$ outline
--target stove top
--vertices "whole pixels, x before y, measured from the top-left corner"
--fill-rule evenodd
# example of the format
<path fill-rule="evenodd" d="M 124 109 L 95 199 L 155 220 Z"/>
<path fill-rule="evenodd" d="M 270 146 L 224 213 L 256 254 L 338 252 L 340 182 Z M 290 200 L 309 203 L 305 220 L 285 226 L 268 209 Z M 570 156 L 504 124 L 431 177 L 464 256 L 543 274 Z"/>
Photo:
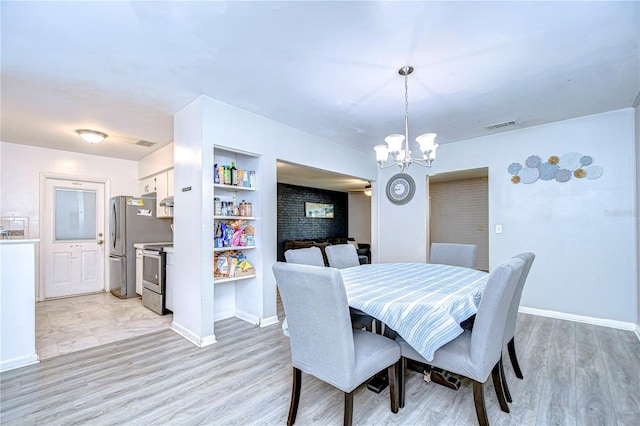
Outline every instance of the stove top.
<path fill-rule="evenodd" d="M 143 250 L 150 250 L 155 251 L 162 252 L 164 248 L 173 247 L 173 243 L 149 243 L 151 244 L 146 244 L 143 246 Z"/>

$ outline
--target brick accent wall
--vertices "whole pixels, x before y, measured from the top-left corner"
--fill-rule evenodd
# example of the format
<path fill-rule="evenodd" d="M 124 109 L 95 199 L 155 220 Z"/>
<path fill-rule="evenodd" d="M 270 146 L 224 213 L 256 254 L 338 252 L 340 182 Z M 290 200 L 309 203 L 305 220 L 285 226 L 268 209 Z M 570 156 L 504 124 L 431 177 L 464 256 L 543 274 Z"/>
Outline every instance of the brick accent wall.
<path fill-rule="evenodd" d="M 277 257 L 278 261 L 284 261 L 284 242 L 290 240 L 306 240 L 347 237 L 348 227 L 348 194 L 346 193 L 278 183 L 277 190 L 277 232 L 278 250 Z M 315 218 L 305 217 L 305 202 L 328 203 L 334 204 L 334 218 Z"/>

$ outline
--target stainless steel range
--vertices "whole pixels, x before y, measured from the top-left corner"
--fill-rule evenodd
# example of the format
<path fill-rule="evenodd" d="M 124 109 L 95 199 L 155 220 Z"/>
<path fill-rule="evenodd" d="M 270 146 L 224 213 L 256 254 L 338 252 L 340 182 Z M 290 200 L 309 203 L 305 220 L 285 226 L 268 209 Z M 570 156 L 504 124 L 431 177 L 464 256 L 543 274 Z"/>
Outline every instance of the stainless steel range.
<path fill-rule="evenodd" d="M 166 309 L 166 254 L 163 249 L 166 247 L 172 247 L 172 244 L 150 244 L 143 246 L 143 286 L 142 301 L 144 306 L 161 315 L 171 312 Z"/>

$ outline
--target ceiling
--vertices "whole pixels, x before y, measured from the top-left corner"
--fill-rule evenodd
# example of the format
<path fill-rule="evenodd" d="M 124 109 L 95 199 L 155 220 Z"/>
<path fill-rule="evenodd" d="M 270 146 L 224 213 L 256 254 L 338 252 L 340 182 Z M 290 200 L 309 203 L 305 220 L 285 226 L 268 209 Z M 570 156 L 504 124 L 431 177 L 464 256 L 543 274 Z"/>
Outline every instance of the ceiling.
<path fill-rule="evenodd" d="M 397 70 L 407 63 L 416 69 L 409 79 L 409 127 L 412 137 L 433 130 L 440 144 L 633 106 L 640 89 L 640 2 L 418 2 L 383 1 L 230 2 L 1 2 L 1 141 L 135 160 L 173 141 L 173 114 L 202 94 L 370 154 L 387 134 L 403 132 L 404 84 Z M 110 135 L 102 144 L 88 145 L 74 131 L 81 128 L 97 129 Z M 513 126 L 489 130 L 486 126 L 514 120 Z M 154 142 L 152 148 L 135 145 L 139 140 Z"/>

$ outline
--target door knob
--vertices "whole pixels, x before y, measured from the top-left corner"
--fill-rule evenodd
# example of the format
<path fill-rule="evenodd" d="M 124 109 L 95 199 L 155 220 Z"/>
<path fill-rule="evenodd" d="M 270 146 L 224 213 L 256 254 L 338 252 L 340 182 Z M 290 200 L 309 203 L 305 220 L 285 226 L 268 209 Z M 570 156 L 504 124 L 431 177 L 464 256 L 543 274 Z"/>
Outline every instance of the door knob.
<path fill-rule="evenodd" d="M 99 245 L 101 245 L 105 242 L 102 240 L 98 240 L 97 243 Z"/>

